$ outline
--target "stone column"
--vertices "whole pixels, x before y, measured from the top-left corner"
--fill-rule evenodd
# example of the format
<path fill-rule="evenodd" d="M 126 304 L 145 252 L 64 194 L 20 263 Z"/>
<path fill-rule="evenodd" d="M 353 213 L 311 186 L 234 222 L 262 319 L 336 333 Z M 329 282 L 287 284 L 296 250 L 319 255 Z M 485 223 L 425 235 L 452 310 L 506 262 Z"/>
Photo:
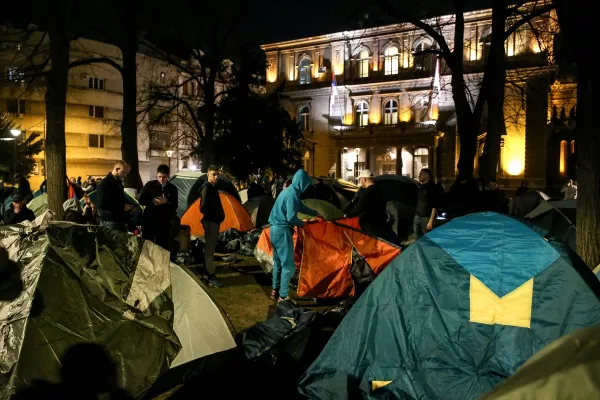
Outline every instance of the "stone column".
<path fill-rule="evenodd" d="M 335 172 L 337 180 L 338 179 L 343 179 L 342 172 L 342 150 L 337 150 L 336 153 L 336 168 Z"/>
<path fill-rule="evenodd" d="M 403 171 L 402 169 L 403 165 L 402 156 L 402 147 L 396 147 L 396 174 L 398 175 L 402 175 Z"/>

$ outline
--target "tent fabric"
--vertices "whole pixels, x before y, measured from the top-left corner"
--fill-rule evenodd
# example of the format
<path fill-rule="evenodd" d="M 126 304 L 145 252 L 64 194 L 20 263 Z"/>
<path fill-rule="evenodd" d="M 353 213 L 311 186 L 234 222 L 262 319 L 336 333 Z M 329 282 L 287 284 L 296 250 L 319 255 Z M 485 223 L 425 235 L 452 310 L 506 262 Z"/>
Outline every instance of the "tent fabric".
<path fill-rule="evenodd" d="M 119 232 L 100 228 L 94 232 L 85 227 L 66 224 L 37 227 L 30 223 L 22 227 L 12 226 L 0 228 L 0 244 L 8 250 L 10 257 L 21 265 L 25 289 L 15 301 L 0 303 L 0 355 L 0 398 L 5 399 L 34 380 L 60 381 L 60 359 L 71 346 L 81 343 L 97 343 L 106 349 L 121 374 L 119 385 L 135 396 L 146 390 L 161 373 L 168 369 L 181 347 L 173 327 L 173 304 L 167 292 L 170 285 L 169 254 L 150 242 Z"/>
<path fill-rule="evenodd" d="M 28 208 L 33 211 L 35 216 L 37 217 L 41 215 L 45 212 L 48 211 L 48 197 L 46 193 L 44 193 L 39 196 L 33 198 L 27 205 Z"/>
<path fill-rule="evenodd" d="M 507 216 L 494 213 L 479 213 L 455 219 L 425 235 L 395 258 L 365 291 L 344 319 L 319 357 L 299 381 L 299 393 L 310 399 L 383 398 L 421 398 L 474 399 L 484 394 L 515 372 L 530 357 L 549 343 L 564 335 L 600 322 L 600 282 L 575 254 L 570 258 L 524 224 Z"/>
<path fill-rule="evenodd" d="M 375 177 L 375 182 L 381 190 L 387 203 L 386 210 L 393 219 L 392 228 L 395 234 L 402 238 L 406 238 L 413 233 L 413 224 L 418 192 L 418 187 L 415 181 L 411 178 L 398 175 L 382 175 Z"/>
<path fill-rule="evenodd" d="M 247 189 L 242 189 L 238 191 L 238 194 L 240 198 L 240 202 L 243 204 L 244 204 L 249 200 L 248 195 L 248 189 L 246 188 Z"/>
<path fill-rule="evenodd" d="M 200 358 L 236 347 L 231 327 L 226 323 L 221 311 L 210 296 L 206 288 L 194 273 L 185 267 L 172 263 L 170 265 L 173 304 L 174 308 L 174 329 L 183 347 L 169 367 L 174 368 Z"/>
<path fill-rule="evenodd" d="M 314 199 L 306 199 L 301 201 L 308 207 L 316 211 L 327 220 L 333 220 L 343 218 L 343 212 L 338 208 L 334 206 L 330 203 L 322 200 Z M 314 218 L 298 212 L 298 217 L 302 220 L 307 220 Z"/>
<path fill-rule="evenodd" d="M 395 246 L 372 237 L 358 230 L 358 218 L 353 218 L 332 222 L 325 221 L 308 223 L 294 235 L 295 258 L 296 266 L 299 271 L 298 295 L 302 297 L 319 298 L 342 298 L 354 295 L 355 291 L 354 282 L 351 270 L 353 263 L 353 248 L 364 258 L 374 275 L 378 275 L 401 250 Z M 255 256 L 263 268 L 268 273 L 272 272 L 273 258 L 273 250 L 270 241 L 270 228 L 263 229 L 255 250 Z"/>
<path fill-rule="evenodd" d="M 251 217 L 253 225 L 258 228 L 263 226 L 268 225 L 268 220 L 272 209 L 274 205 L 275 201 L 272 197 L 268 195 L 257 197 L 249 200 L 244 203 L 243 202 L 243 206 Z"/>
<path fill-rule="evenodd" d="M 202 174 L 196 181 L 192 186 L 186 196 L 187 202 L 187 206 L 186 210 L 190 208 L 200 197 L 201 188 L 207 180 L 207 174 Z M 241 199 L 237 190 L 234 184 L 225 177 L 221 175 L 218 180 L 216 184 L 216 188 L 220 191 L 227 193 L 241 203 Z"/>
<path fill-rule="evenodd" d="M 533 224 L 547 230 L 550 236 L 554 236 L 567 245 L 574 251 L 576 251 L 576 200 L 563 200 L 559 201 L 547 201 L 543 202 L 534 210 L 529 213 L 525 218 Z"/>
<path fill-rule="evenodd" d="M 525 216 L 537 208 L 541 204 L 544 202 L 543 196 L 536 191 L 532 191 L 530 190 L 515 198 L 510 202 L 510 210 L 509 215 L 519 218 L 525 218 Z"/>
<path fill-rule="evenodd" d="M 180 219 L 188 208 L 188 195 L 192 187 L 198 179 L 202 174 L 199 172 L 180 172 L 171 177 L 170 182 L 172 184 L 177 188 L 178 194 L 178 203 L 177 214 Z"/>
<path fill-rule="evenodd" d="M 600 369 L 600 324 L 591 327 L 576 331 L 557 340 L 544 348 L 528 360 L 515 374 L 482 397 L 481 400 L 500 400 L 567 399 L 587 399 L 600 398 L 600 387 L 597 380 Z"/>
<path fill-rule="evenodd" d="M 219 232 L 224 232 L 230 229 L 235 229 L 242 232 L 250 231 L 254 228 L 251 217 L 243 206 L 231 194 L 223 192 L 219 192 L 220 199 L 225 213 L 225 220 L 221 223 Z M 200 211 L 201 198 L 198 198 L 195 203 L 190 206 L 181 219 L 181 224 L 189 226 L 191 235 L 196 237 L 200 236 L 204 236 L 204 230 L 201 222 L 203 215 Z"/>

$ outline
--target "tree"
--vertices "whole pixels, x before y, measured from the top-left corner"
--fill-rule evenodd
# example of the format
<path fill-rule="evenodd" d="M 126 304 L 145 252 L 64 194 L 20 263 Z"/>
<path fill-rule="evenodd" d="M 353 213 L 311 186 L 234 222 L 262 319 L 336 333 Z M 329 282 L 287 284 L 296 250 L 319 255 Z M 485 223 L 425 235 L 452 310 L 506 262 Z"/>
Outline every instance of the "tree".
<path fill-rule="evenodd" d="M 28 177 L 34 170 L 35 162 L 33 157 L 43 151 L 44 143 L 39 133 L 34 133 L 24 138 L 20 137 L 16 138 L 16 155 L 15 152 L 15 143 L 12 141 L 0 141 L 0 160 L 2 160 L 0 167 L 0 179 L 4 181 L 12 181 L 14 176 L 15 157 L 16 159 L 16 173 Z M 9 130 L 17 128 L 13 122 L 4 117 L 0 117 L 0 133 L 2 133 L 2 137 L 10 137 Z"/>
<path fill-rule="evenodd" d="M 396 0 L 380 0 L 375 3 L 389 15 L 402 22 L 407 22 L 420 29 L 435 42 L 436 46 L 421 52 L 415 52 L 415 57 L 433 53 L 443 60 L 450 73 L 450 81 L 456 116 L 457 133 L 460 140 L 460 152 L 458 164 L 459 179 L 467 179 L 473 177 L 475 159 L 477 148 L 477 137 L 480 133 L 483 119 L 484 107 L 493 88 L 497 89 L 501 82 L 502 87 L 492 101 L 492 107 L 496 112 L 502 108 L 502 101 L 498 93 L 504 93 L 504 78 L 494 82 L 494 77 L 506 76 L 504 62 L 497 62 L 501 55 L 504 59 L 504 41 L 514 32 L 532 19 L 551 10 L 552 6 L 537 3 L 533 8 L 524 1 L 512 6 L 500 0 L 495 0 L 494 5 L 497 12 L 494 22 L 496 26 L 507 26 L 499 30 L 504 33 L 491 40 L 488 60 L 485 64 L 483 75 L 476 84 L 478 91 L 476 95 L 472 90 L 474 85 L 467 77 L 464 58 L 465 42 L 465 12 L 467 12 L 467 0 L 455 0 L 451 2 L 443 2 L 438 0 L 409 2 Z M 500 137 L 498 133 L 504 121 L 502 116 L 502 123 L 495 125 L 492 133 L 488 132 L 488 158 L 496 157 L 496 164 L 492 160 L 487 163 L 496 166 L 500 147 Z M 438 15 L 445 12 L 454 16 L 450 17 L 431 17 L 432 13 Z M 510 24 L 503 24 L 500 22 L 509 20 L 509 16 L 512 20 Z"/>
<path fill-rule="evenodd" d="M 600 77 L 595 69 L 595 53 L 589 49 L 589 43 L 581 38 L 592 38 L 596 36 L 594 30 L 596 21 L 594 13 L 590 11 L 588 2 L 578 0 L 572 1 L 558 0 L 552 0 L 555 5 L 561 30 L 560 39 L 560 50 L 571 64 L 575 64 L 577 76 L 577 89 L 576 138 L 578 198 L 576 231 L 577 239 L 577 252 L 591 269 L 600 264 L 600 179 L 600 122 L 598 110 L 600 109 Z"/>
<path fill-rule="evenodd" d="M 228 95 L 224 102 L 221 115 L 224 121 L 223 133 L 215 142 L 215 149 L 216 161 L 224 166 L 227 171 L 240 180 L 245 180 L 250 173 L 255 173 L 269 169 L 276 173 L 286 175 L 300 168 L 300 146 L 302 135 L 297 123 L 280 104 L 280 98 L 283 84 L 276 90 L 268 94 L 258 93 L 242 85 L 234 88 Z"/>

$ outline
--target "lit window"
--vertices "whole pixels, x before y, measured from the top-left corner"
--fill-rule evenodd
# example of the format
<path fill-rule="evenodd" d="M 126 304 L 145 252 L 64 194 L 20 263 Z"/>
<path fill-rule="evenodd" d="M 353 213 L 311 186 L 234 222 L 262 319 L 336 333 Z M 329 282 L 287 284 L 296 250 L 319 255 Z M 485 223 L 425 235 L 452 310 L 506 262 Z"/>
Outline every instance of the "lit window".
<path fill-rule="evenodd" d="M 415 177 L 419 175 L 421 169 L 425 168 L 429 168 L 429 150 L 426 148 L 416 148 L 414 154 L 413 162 L 414 164 L 414 168 L 413 172 Z"/>
<path fill-rule="evenodd" d="M 90 89 L 101 90 L 105 90 L 105 79 L 101 78 L 89 77 L 88 80 L 88 86 Z"/>
<path fill-rule="evenodd" d="M 367 126 L 369 122 L 369 107 L 368 103 L 363 101 L 363 102 L 358 103 L 356 107 L 356 122 L 358 126 Z"/>
<path fill-rule="evenodd" d="M 368 77 L 369 73 L 369 54 L 367 50 L 362 50 L 362 51 L 358 53 L 358 57 L 356 61 L 357 67 L 357 76 L 360 78 L 364 78 Z"/>
<path fill-rule="evenodd" d="M 305 58 L 300 61 L 299 68 L 299 78 L 300 84 L 310 84 L 311 82 L 311 62 L 309 59 Z"/>
<path fill-rule="evenodd" d="M 300 109 L 299 116 L 299 121 L 300 129 L 303 131 L 309 131 L 310 123 L 310 112 L 309 107 L 305 106 Z"/>
<path fill-rule="evenodd" d="M 105 146 L 105 139 L 104 135 L 90 134 L 89 137 L 89 147 L 92 148 L 104 148 Z"/>
<path fill-rule="evenodd" d="M 570 144 L 570 153 L 573 154 L 575 153 L 575 140 L 572 140 Z"/>
<path fill-rule="evenodd" d="M 559 170 L 561 175 L 566 175 L 567 154 L 567 141 L 563 139 L 560 143 L 560 153 L 559 166 Z"/>
<path fill-rule="evenodd" d="M 384 71 L 385 75 L 393 75 L 398 74 L 399 55 L 398 48 L 393 46 L 386 49 L 384 53 Z"/>
<path fill-rule="evenodd" d="M 9 82 L 20 83 L 24 82 L 24 71 L 14 68 L 8 67 L 7 70 L 7 78 Z"/>
<path fill-rule="evenodd" d="M 422 71 L 434 69 L 432 64 L 433 58 L 433 54 L 423 54 L 415 57 L 415 68 Z M 414 53 L 418 54 L 430 49 L 432 46 L 430 40 L 427 38 L 421 38 L 416 40 L 414 44 Z"/>
<path fill-rule="evenodd" d="M 395 100 L 391 100 L 387 102 L 386 101 L 384 108 L 384 124 L 390 125 L 397 124 L 398 122 L 398 104 Z"/>

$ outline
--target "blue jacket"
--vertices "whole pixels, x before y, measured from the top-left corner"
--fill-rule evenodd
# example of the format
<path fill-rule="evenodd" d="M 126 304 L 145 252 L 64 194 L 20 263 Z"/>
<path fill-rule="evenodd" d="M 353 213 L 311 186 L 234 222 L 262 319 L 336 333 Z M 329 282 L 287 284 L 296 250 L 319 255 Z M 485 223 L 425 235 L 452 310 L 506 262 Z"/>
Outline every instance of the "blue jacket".
<path fill-rule="evenodd" d="M 294 176 L 291 186 L 282 191 L 276 201 L 269 218 L 269 223 L 274 226 L 285 227 L 303 226 L 304 224 L 297 216 L 298 212 L 311 216 L 315 216 L 319 213 L 311 209 L 306 206 L 301 202 L 300 197 L 307 188 L 312 185 L 312 180 L 308 174 L 301 168 Z"/>

